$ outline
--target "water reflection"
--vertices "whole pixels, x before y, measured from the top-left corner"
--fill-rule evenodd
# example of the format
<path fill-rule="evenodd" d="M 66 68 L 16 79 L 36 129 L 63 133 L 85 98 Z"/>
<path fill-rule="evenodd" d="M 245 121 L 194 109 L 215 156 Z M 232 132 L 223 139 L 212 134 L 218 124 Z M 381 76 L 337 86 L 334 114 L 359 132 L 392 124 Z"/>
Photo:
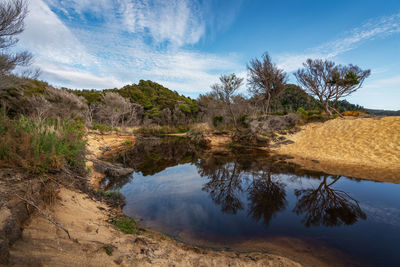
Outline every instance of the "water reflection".
<path fill-rule="evenodd" d="M 265 225 L 268 226 L 270 221 L 277 212 L 285 210 L 287 204 L 286 197 L 285 184 L 273 177 L 270 171 L 262 171 L 262 172 L 252 177 L 252 181 L 248 189 L 248 198 L 249 202 L 248 215 L 251 215 L 252 218 L 258 221 L 262 218 Z"/>
<path fill-rule="evenodd" d="M 313 189 L 296 189 L 295 194 L 298 199 L 298 201 L 294 210 L 298 215 L 306 215 L 302 221 L 307 227 L 314 226 L 318 226 L 322 224 L 326 226 L 351 225 L 355 223 L 360 219 L 366 220 L 366 214 L 361 209 L 358 202 L 347 193 L 341 190 L 335 189 L 332 186 L 342 177 L 338 176 L 331 176 L 332 182 L 328 183 L 328 176 L 325 175 L 317 188 Z"/>
<path fill-rule="evenodd" d="M 292 212 L 303 217 L 302 222 L 306 227 L 323 225 L 327 226 L 352 225 L 360 219 L 365 220 L 366 216 L 357 201 L 347 193 L 332 186 L 342 177 L 336 176 L 329 176 L 322 173 L 306 172 L 296 165 L 272 158 L 264 154 L 256 154 L 230 153 L 215 155 L 207 153 L 182 138 L 151 138 L 141 140 L 130 150 L 119 155 L 116 160 L 134 169 L 144 176 L 153 175 L 162 171 L 169 167 L 189 163 L 195 165 L 200 176 L 206 178 L 201 190 L 208 193 L 213 202 L 220 207 L 222 213 L 235 214 L 239 211 L 246 210 L 247 216 L 257 221 L 262 221 L 264 225 L 268 227 L 272 219 L 280 212 L 284 211 L 288 206 L 286 187 L 287 181 L 280 178 L 282 174 L 291 175 L 295 181 L 299 177 L 321 181 L 317 187 L 303 188 L 297 188 L 293 191 L 298 200 Z M 132 182 L 133 176 L 129 176 L 116 179 L 105 179 L 102 185 L 106 190 L 122 188 L 126 184 Z"/>

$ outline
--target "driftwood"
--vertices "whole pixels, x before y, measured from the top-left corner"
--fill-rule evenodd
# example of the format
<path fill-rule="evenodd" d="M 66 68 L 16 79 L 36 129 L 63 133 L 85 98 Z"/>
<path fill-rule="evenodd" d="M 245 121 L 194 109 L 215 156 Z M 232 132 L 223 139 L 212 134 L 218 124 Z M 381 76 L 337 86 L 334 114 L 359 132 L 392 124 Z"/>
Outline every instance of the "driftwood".
<path fill-rule="evenodd" d="M 35 203 L 22 197 L 17 194 L 15 194 L 16 196 L 38 210 L 39 214 L 55 225 L 57 227 L 61 229 L 66 232 L 69 238 L 70 240 L 71 238 L 69 232 L 67 229 L 58 223 L 53 219 L 49 216 L 44 213 Z"/>

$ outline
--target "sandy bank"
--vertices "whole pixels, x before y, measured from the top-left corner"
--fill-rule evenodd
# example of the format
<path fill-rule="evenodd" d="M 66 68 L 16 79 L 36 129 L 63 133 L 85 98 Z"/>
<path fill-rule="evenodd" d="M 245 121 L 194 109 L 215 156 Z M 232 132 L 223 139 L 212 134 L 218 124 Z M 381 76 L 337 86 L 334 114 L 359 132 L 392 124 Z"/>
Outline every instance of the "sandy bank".
<path fill-rule="evenodd" d="M 260 253 L 251 253 L 241 254 L 230 252 L 220 252 L 187 246 L 148 229 L 139 235 L 123 234 L 108 222 L 112 211 L 104 204 L 90 199 L 87 195 L 64 188 L 60 190 L 58 200 L 54 205 L 46 209 L 47 213 L 52 216 L 55 220 L 69 230 L 72 239 L 69 239 L 66 233 L 45 219 L 37 215 L 32 216 L 25 228 L 21 239 L 15 243 L 10 252 L 10 264 L 17 266 L 148 266 L 301 266 L 301 265 L 283 257 Z M 104 247 L 111 248 L 112 254 L 108 255 Z"/>
<path fill-rule="evenodd" d="M 343 119 L 339 118 L 322 123 L 314 123 L 303 126 L 301 131 L 287 138 L 295 143 L 282 146 L 273 150 L 278 153 L 289 155 L 295 157 L 291 161 L 299 164 L 310 170 L 322 171 L 331 174 L 389 182 L 400 183 L 400 117 L 369 118 L 347 118 Z"/>

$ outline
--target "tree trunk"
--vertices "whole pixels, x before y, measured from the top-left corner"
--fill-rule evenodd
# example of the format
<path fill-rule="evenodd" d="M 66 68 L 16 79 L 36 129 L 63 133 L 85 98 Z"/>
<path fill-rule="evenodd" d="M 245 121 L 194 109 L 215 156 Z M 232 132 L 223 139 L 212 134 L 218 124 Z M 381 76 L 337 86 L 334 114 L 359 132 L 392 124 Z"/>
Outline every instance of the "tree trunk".
<path fill-rule="evenodd" d="M 270 107 L 271 97 L 271 96 L 269 93 L 267 97 L 266 113 L 268 115 Z"/>

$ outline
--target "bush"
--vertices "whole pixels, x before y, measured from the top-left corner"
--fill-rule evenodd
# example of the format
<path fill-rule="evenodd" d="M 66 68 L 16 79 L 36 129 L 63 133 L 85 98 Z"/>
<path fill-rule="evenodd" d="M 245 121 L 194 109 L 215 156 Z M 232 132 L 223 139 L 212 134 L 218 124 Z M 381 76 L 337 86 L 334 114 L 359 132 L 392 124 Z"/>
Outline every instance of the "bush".
<path fill-rule="evenodd" d="M 83 154 L 86 142 L 83 138 L 85 134 L 85 129 L 84 122 L 80 121 L 70 121 L 48 120 L 41 122 L 37 122 L 22 116 L 17 120 L 11 120 L 7 117 L 3 116 L 0 120 L 0 165 L 24 167 L 28 172 L 39 173 L 43 173 L 52 170 L 62 170 L 66 164 L 70 167 L 81 167 L 84 165 Z"/>
<path fill-rule="evenodd" d="M 240 116 L 239 121 L 241 125 L 245 128 L 248 128 L 249 126 L 248 121 L 247 123 L 247 118 L 250 116 L 247 114 L 243 114 L 245 115 Z"/>
<path fill-rule="evenodd" d="M 137 233 L 137 225 L 135 221 L 131 218 L 127 217 L 123 216 L 125 217 L 121 217 L 115 218 L 111 221 L 113 225 L 124 233 L 127 234 L 133 234 Z"/>
<path fill-rule="evenodd" d="M 307 116 L 308 114 L 308 112 L 304 109 L 301 107 L 300 106 L 297 110 L 297 113 L 300 115 Z"/>
<path fill-rule="evenodd" d="M 112 127 L 108 125 L 103 124 L 93 123 L 91 128 L 92 130 L 96 130 L 100 131 L 101 134 L 104 134 L 106 132 L 110 132 L 112 129 Z"/>
<path fill-rule="evenodd" d="M 359 116 L 366 115 L 366 113 L 361 111 L 346 111 L 341 114 L 344 116 L 353 116 L 357 117 Z"/>
<path fill-rule="evenodd" d="M 190 106 L 189 108 L 186 104 L 179 104 L 179 108 L 182 112 L 189 113 L 191 112 Z"/>
<path fill-rule="evenodd" d="M 222 122 L 223 124 L 224 118 L 221 116 L 214 116 L 213 119 L 213 125 L 214 127 L 218 127 Z"/>

